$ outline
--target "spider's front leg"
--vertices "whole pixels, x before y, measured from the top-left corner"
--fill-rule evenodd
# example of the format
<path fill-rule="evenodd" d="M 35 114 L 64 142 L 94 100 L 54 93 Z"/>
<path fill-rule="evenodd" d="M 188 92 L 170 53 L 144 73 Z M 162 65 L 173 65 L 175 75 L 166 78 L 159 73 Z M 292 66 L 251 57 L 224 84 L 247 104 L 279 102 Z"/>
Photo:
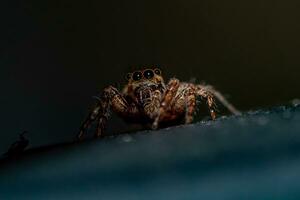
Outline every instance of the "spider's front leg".
<path fill-rule="evenodd" d="M 120 114 L 130 113 L 136 111 L 132 107 L 128 106 L 127 102 L 121 93 L 115 88 L 111 86 L 105 88 L 99 100 L 99 101 L 96 105 L 92 110 L 87 118 L 84 122 L 81 127 L 78 135 L 78 139 L 82 139 L 87 130 L 90 126 L 92 122 L 98 120 L 97 131 L 96 129 L 95 137 L 99 137 L 102 136 L 109 116 L 110 111 L 110 107 L 114 111 Z"/>
<path fill-rule="evenodd" d="M 178 90 L 180 84 L 178 79 L 173 78 L 173 79 L 170 80 L 167 86 L 167 89 L 161 102 L 161 103 L 158 114 L 157 115 L 152 125 L 152 129 L 157 129 L 159 123 L 162 118 L 166 113 L 171 105 L 172 101 L 175 97 Z"/>
<path fill-rule="evenodd" d="M 90 127 L 91 123 L 95 121 L 95 120 L 99 118 L 100 114 L 101 111 L 102 113 L 102 107 L 101 102 L 100 100 L 97 104 L 92 110 L 89 114 L 88 116 L 83 123 L 80 128 L 79 133 L 77 136 L 78 139 L 81 140 L 89 127 Z"/>

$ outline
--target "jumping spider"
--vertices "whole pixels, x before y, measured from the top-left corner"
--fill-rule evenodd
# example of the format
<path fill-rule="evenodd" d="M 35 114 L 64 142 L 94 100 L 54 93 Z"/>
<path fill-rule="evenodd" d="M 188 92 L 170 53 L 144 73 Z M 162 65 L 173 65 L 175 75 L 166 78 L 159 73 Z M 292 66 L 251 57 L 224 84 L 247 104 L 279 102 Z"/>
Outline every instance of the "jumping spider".
<path fill-rule="evenodd" d="M 215 106 L 215 97 L 230 111 L 235 114 L 240 114 L 238 110 L 233 107 L 223 96 L 223 95 L 208 85 L 195 84 L 186 82 L 180 82 L 177 78 L 172 78 L 166 86 L 160 69 L 156 68 L 153 69 L 146 69 L 127 74 L 126 78 L 128 82 L 125 86 L 122 92 L 120 92 L 112 86 L 106 87 L 99 98 L 99 100 L 82 125 L 77 138 L 81 139 L 93 121 L 97 120 L 98 124 L 95 135 L 96 137 L 103 136 L 103 132 L 108 119 L 109 115 L 111 109 L 127 122 L 139 123 L 149 126 L 153 129 L 157 129 L 161 123 L 175 122 L 180 120 L 184 120 L 186 124 L 193 122 L 193 117 L 196 107 L 196 98 L 199 97 L 206 100 L 212 120 L 216 119 Z"/>

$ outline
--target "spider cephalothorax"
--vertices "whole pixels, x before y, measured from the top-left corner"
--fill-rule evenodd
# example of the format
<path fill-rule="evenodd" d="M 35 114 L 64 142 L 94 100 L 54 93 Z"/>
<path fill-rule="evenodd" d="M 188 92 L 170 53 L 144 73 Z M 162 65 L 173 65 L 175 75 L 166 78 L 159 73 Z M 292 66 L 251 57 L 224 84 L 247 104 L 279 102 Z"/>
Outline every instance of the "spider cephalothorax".
<path fill-rule="evenodd" d="M 197 105 L 196 100 L 197 97 L 201 97 L 205 99 L 209 108 L 212 119 L 216 119 L 215 108 L 215 102 L 214 98 L 216 98 L 235 115 L 240 113 L 217 91 L 211 86 L 207 85 L 203 85 L 184 82 L 179 82 L 179 80 L 174 78 L 169 81 L 167 85 L 164 82 L 162 75 L 161 70 L 157 68 L 150 69 L 146 69 L 127 74 L 126 78 L 128 81 L 121 94 L 116 88 L 109 86 L 102 91 L 99 101 L 92 110 L 87 118 L 82 125 L 78 137 L 82 138 L 87 129 L 93 121 L 98 120 L 98 127 L 95 136 L 102 136 L 108 119 L 110 110 L 114 111 L 127 122 L 140 123 L 146 125 L 150 125 L 154 130 L 158 127 L 160 123 L 165 123 L 177 121 L 184 118 L 185 123 L 191 123 Z"/>
<path fill-rule="evenodd" d="M 128 83 L 123 90 L 123 94 L 127 94 L 128 97 L 132 100 L 139 110 L 139 112 L 144 113 L 144 118 L 148 116 L 151 120 L 157 115 L 161 100 L 166 88 L 165 84 L 161 75 L 161 71 L 157 68 L 153 70 L 151 69 L 146 69 L 142 71 L 136 71 L 127 75 Z"/>

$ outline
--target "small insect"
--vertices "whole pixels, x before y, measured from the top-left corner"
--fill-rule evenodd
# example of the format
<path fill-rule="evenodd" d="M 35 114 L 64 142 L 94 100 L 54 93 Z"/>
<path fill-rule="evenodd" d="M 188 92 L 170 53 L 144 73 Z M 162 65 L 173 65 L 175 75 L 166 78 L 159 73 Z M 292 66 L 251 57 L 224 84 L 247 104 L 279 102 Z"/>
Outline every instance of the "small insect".
<path fill-rule="evenodd" d="M 216 118 L 215 103 L 215 98 L 219 100 L 228 110 L 234 114 L 240 114 L 240 112 L 226 100 L 222 94 L 209 85 L 196 84 L 185 82 L 181 82 L 175 78 L 170 79 L 166 85 L 164 81 L 161 70 L 158 68 L 154 68 L 150 69 L 146 69 L 127 74 L 126 78 L 128 82 L 121 93 L 115 87 L 111 86 L 106 87 L 100 96 L 97 103 L 88 116 L 80 128 L 78 138 L 81 140 L 92 122 L 97 121 L 97 127 L 95 137 L 103 136 L 106 124 L 109 118 L 110 112 L 111 110 L 127 122 L 142 124 L 153 129 L 157 129 L 161 124 L 176 123 L 182 121 L 186 124 L 192 123 L 197 104 L 196 98 L 200 97 L 206 101 L 210 112 L 210 115 L 213 120 Z"/>

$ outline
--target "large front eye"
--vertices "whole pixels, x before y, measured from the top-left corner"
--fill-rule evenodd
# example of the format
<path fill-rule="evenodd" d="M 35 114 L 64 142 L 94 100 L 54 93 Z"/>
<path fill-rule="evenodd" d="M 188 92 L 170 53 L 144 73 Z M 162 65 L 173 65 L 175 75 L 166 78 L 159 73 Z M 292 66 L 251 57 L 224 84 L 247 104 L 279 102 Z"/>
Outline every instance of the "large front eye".
<path fill-rule="evenodd" d="M 134 72 L 132 76 L 132 79 L 135 81 L 137 81 L 141 79 L 142 77 L 142 73 L 139 71 L 135 72 Z"/>
<path fill-rule="evenodd" d="M 154 76 L 154 72 L 153 71 L 149 69 L 150 70 L 145 70 L 143 74 L 144 78 L 149 79 L 153 78 Z"/>

